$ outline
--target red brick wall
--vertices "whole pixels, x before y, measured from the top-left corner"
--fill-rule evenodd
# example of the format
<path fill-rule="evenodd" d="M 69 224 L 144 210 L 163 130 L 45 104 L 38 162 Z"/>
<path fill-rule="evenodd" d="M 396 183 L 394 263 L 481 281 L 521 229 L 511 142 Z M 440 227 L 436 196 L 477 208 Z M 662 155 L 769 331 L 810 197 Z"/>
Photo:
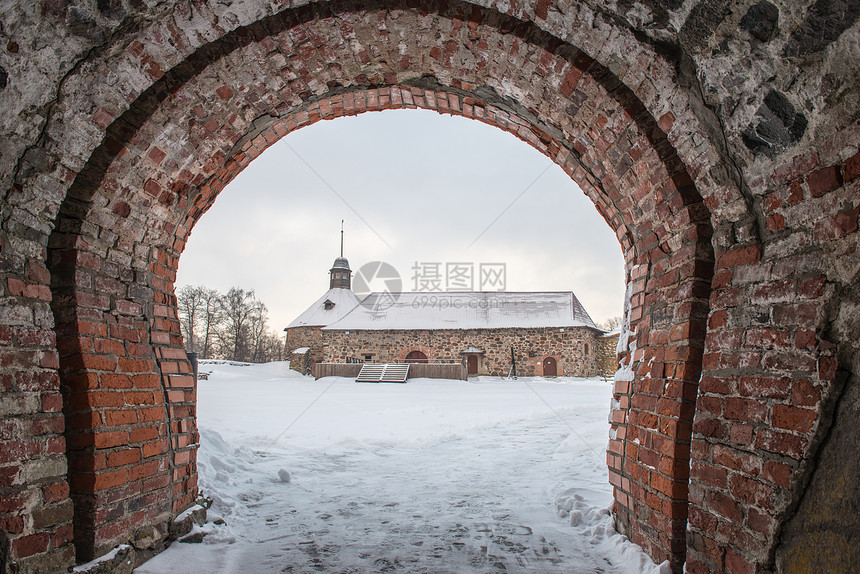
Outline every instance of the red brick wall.
<path fill-rule="evenodd" d="M 98 554 L 115 541 L 132 539 L 137 519 L 160 524 L 194 496 L 194 388 L 181 352 L 172 281 L 187 235 L 227 183 L 279 137 L 316 121 L 369 111 L 421 107 L 483 121 L 515 135 L 552 159 L 577 181 L 615 232 L 625 254 L 631 294 L 627 317 L 632 343 L 621 359 L 636 375 L 617 383 L 608 456 L 618 526 L 658 560 L 669 558 L 677 570 L 686 557 L 689 572 L 772 570 L 784 526 L 796 512 L 810 478 L 820 474 L 816 457 L 841 421 L 834 415 L 845 387 L 856 384 L 860 352 L 857 342 L 858 158 L 860 139 L 853 82 L 859 64 L 849 56 L 857 33 L 847 18 L 830 27 L 824 46 L 811 0 L 792 12 L 779 5 L 777 20 L 750 14 L 748 1 L 674 12 L 669 3 L 649 3 L 629 13 L 609 2 L 596 14 L 588 3 L 553 2 L 420 3 L 392 0 L 380 8 L 339 1 L 282 9 L 282 3 L 250 0 L 240 3 L 163 2 L 127 27 L 98 12 L 83 26 L 71 26 L 64 3 L 15 2 L 4 24 L 7 49 L 0 64 L 0 126 L 5 144 L 0 163 L 0 299 L 0 390 L 3 396 L 0 430 L 0 548 L 9 540 L 7 560 L 26 573 L 70 564 L 73 521 L 79 557 Z M 148 480 L 171 501 L 142 494 Z M 53 49 L 31 51 L 33 37 L 45 38 Z M 779 136 L 772 146 L 755 139 L 769 130 Z M 856 532 L 848 512 L 838 528 Z"/>
<path fill-rule="evenodd" d="M 143 286 L 135 281 L 139 275 L 81 249 L 56 249 L 52 251 L 54 294 L 53 305 L 57 323 L 60 374 L 65 407 L 70 494 L 74 505 L 74 536 L 78 560 L 89 560 L 104 553 L 142 529 L 155 528 L 154 544 L 167 536 L 167 522 L 196 498 L 196 446 L 198 442 L 195 419 L 196 383 L 182 347 L 173 286 L 178 259 L 157 251 L 147 274 L 151 281 Z"/>
<path fill-rule="evenodd" d="M 50 277 L 43 260 L 34 257 L 20 263 L 20 274 L 0 273 L 0 294 L 3 302 L 0 311 L 0 565 L 5 565 L 3 550 L 13 559 L 47 571 L 55 565 L 74 562 L 73 531 L 73 505 L 69 497 L 67 443 L 64 433 L 63 400 L 59 387 L 57 344 L 50 317 Z M 9 265 L 8 237 L 0 237 L 0 265 Z"/>
<path fill-rule="evenodd" d="M 58 230 L 52 241 L 58 254 L 74 250 L 71 288 L 57 308 L 70 307 L 70 327 L 86 316 L 107 323 L 138 305 L 143 315 L 139 344 L 116 337 L 114 347 L 97 355 L 110 362 L 84 363 L 76 373 L 102 381 L 102 376 L 147 374 L 161 386 L 165 417 L 152 441 L 169 439 L 171 449 L 191 428 L 191 387 L 173 388 L 172 375 L 182 374 L 173 353 L 180 349 L 171 281 L 186 236 L 226 183 L 280 136 L 315 121 L 372 110 L 420 107 L 477 119 L 510 132 L 546 154 L 576 179 L 617 233 L 629 263 L 653 269 L 654 285 L 640 292 L 643 298 L 662 289 L 672 293 L 670 305 L 660 304 L 664 317 L 660 328 L 690 323 L 698 278 L 708 279 L 708 219 L 684 166 L 641 101 L 606 68 L 576 48 L 561 49 L 558 40 L 525 22 L 496 14 L 473 11 L 470 26 L 462 26 L 458 6 L 434 15 L 379 12 L 389 29 L 421 30 L 420 41 L 436 42 L 435 28 L 451 36 L 445 53 L 416 47 L 410 58 L 385 56 L 400 51 L 392 33 L 381 43 L 376 21 L 345 6 L 349 26 L 324 18 L 310 26 L 316 15 L 311 9 L 250 26 L 247 34 L 227 34 L 218 48 L 202 47 L 193 62 L 207 61 L 206 74 L 196 74 L 196 64 L 171 68 L 155 64 L 154 44 L 131 43 L 127 57 L 144 63 L 152 87 L 130 104 L 108 92 L 100 94 L 101 105 L 88 116 L 90 124 L 107 134 L 83 167 L 68 173 L 68 200 L 61 205 Z M 175 502 L 193 497 L 193 457 L 186 451 L 161 453 L 156 474 L 169 476 Z M 96 549 L 79 536 L 79 555 L 98 554 L 109 541 L 130 537 L 127 512 L 109 504 L 103 515 L 81 516 L 81 532 L 116 526 Z M 118 294 L 106 308 L 83 301 L 94 287 L 75 280 L 106 261 L 105 280 L 121 280 L 128 290 L 124 300 Z M 275 78 L 287 60 L 308 65 L 278 93 L 264 86 L 236 81 L 234 73 L 251 69 Z M 372 51 L 352 51 L 352 40 L 320 43 L 318 37 L 375 37 Z M 501 95 L 509 84 L 521 85 L 523 109 L 512 110 Z M 459 66 L 463 58 L 479 57 L 492 46 L 492 52 L 514 59 L 488 59 L 478 66 Z M 136 488 L 138 476 L 117 472 L 115 489 Z M 639 316 L 641 351 L 650 348 L 649 325 Z M 313 74 L 323 76 L 335 92 L 313 96 L 319 84 Z M 72 345 L 64 359 L 70 366 L 87 352 Z M 279 118 L 251 122 L 262 113 L 280 114 L 304 101 L 308 102 Z M 70 427 L 88 435 L 106 423 L 91 418 L 91 426 Z M 86 447 L 95 455 L 121 448 L 112 444 Z M 89 463 L 80 470 L 85 476 L 101 476 L 104 471 Z M 84 482 L 73 496 L 79 499 L 96 496 Z M 120 433 L 151 424 L 127 420 Z M 162 517 L 161 501 L 143 511 Z M 670 550 L 657 539 L 653 552 L 658 556 Z M 447 69 L 455 74 L 445 85 L 426 76 L 448 77 Z M 319 69 L 320 61 L 339 61 L 337 68 Z M 490 78 L 493 91 L 474 92 Z M 622 521 L 638 524 L 636 515 L 621 515 Z M 366 75 L 368 58 L 378 71 Z M 177 139 L 169 136 L 175 129 L 186 135 Z M 402 77 L 418 85 L 397 84 Z M 645 200 L 658 193 L 659 203 Z"/>
<path fill-rule="evenodd" d="M 846 154 L 839 142 L 820 141 L 818 150 L 789 157 L 759 184 L 765 203 L 772 206 L 764 241 L 753 239 L 718 251 L 704 366 L 693 436 L 690 500 L 690 546 L 695 552 L 687 562 L 688 571 L 705 573 L 723 568 L 735 572 L 752 572 L 767 559 L 768 542 L 780 534 L 781 514 L 802 490 L 836 401 L 845 384 L 849 360 L 835 339 L 840 323 L 856 321 L 844 313 L 855 313 L 856 305 L 834 302 L 838 273 L 829 263 L 858 252 L 857 218 L 860 211 L 860 155 L 855 149 Z M 813 564 L 820 548 L 804 558 Z M 844 524 L 835 508 L 831 520 Z"/>

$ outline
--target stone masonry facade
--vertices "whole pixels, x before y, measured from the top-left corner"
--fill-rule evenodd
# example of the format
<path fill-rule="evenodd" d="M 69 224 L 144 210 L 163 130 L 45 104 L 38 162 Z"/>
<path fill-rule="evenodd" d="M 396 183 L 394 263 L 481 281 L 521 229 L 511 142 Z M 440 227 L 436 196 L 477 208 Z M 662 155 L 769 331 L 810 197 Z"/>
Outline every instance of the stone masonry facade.
<path fill-rule="evenodd" d="M 320 327 L 314 326 L 305 326 L 303 327 L 292 327 L 287 330 L 285 345 L 287 352 L 286 358 L 290 361 L 292 369 L 305 374 L 310 374 L 313 364 L 326 360 L 323 353 L 323 334 Z M 294 350 L 308 347 L 308 353 L 300 356 L 292 354 Z"/>
<path fill-rule="evenodd" d="M 575 180 L 616 234 L 625 258 L 628 294 L 606 455 L 616 526 L 657 561 L 668 560 L 675 572 L 849 571 L 860 562 L 859 458 L 856 428 L 860 413 L 860 19 L 855 0 L 429 0 L 245 0 L 236 3 L 193 0 L 9 0 L 0 7 L 0 479 L 0 572 L 56 573 L 128 541 L 154 551 L 171 521 L 196 498 L 196 384 L 182 346 L 173 285 L 188 235 L 230 181 L 280 137 L 317 121 L 378 110 L 419 108 L 470 118 L 511 133 L 544 154 Z M 405 188 L 402 201 L 423 201 Z"/>
<path fill-rule="evenodd" d="M 516 359 L 518 376 L 543 376 L 543 360 L 549 357 L 556 359 L 558 376 L 592 376 L 597 374 L 598 358 L 596 351 L 597 337 L 593 329 L 576 327 L 571 328 L 523 328 L 419 330 L 372 330 L 352 331 L 328 330 L 324 332 L 323 353 L 325 362 L 364 361 L 368 354 L 372 357 L 366 362 L 381 363 L 404 362 L 410 352 L 419 351 L 425 355 L 429 362 L 460 362 L 465 360 L 464 351 L 473 347 L 483 352 L 477 353 L 478 375 L 506 376 L 510 373 L 512 347 Z"/>
<path fill-rule="evenodd" d="M 618 368 L 617 353 L 617 349 L 619 334 L 611 334 L 598 337 L 597 345 L 598 359 L 598 370 L 599 374 L 608 377 L 613 377 Z"/>

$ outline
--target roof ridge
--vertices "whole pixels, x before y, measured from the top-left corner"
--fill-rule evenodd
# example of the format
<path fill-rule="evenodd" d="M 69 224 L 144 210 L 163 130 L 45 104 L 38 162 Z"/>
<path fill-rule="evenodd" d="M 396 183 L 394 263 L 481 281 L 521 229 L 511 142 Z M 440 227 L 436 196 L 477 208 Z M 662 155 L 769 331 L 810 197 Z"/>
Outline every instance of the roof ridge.
<path fill-rule="evenodd" d="M 475 329 L 548 327 L 552 328 L 581 327 L 598 329 L 573 291 L 460 291 L 446 292 L 396 291 L 374 291 L 339 319 L 323 327 L 328 330 L 354 330 Z"/>

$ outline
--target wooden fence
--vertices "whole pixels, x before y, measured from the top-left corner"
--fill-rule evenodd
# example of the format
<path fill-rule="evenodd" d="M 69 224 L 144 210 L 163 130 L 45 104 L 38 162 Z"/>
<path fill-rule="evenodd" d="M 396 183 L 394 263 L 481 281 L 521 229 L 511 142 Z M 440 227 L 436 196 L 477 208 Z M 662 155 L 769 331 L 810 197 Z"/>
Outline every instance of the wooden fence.
<path fill-rule="evenodd" d="M 433 378 L 467 380 L 466 367 L 460 363 L 411 363 L 409 371 L 408 378 Z"/>
<path fill-rule="evenodd" d="M 459 363 L 410 363 L 408 378 L 433 378 L 463 380 L 467 380 L 466 367 Z M 350 378 L 354 378 L 358 376 L 363 363 L 316 363 L 314 371 L 316 379 L 329 376 L 336 376 Z"/>
<path fill-rule="evenodd" d="M 330 376 L 353 378 L 357 377 L 363 364 L 364 363 L 317 363 L 314 368 L 315 379 Z"/>

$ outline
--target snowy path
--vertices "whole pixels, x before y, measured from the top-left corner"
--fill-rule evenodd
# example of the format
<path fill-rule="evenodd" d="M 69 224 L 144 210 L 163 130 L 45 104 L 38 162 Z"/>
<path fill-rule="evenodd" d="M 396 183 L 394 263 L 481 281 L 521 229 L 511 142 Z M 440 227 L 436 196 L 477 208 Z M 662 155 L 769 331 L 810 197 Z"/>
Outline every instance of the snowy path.
<path fill-rule="evenodd" d="M 211 532 L 202 544 L 178 544 L 135 571 L 139 573 L 206 572 L 481 573 L 488 572 L 655 572 L 657 567 L 613 529 L 606 508 L 611 500 L 603 456 L 609 395 L 608 384 L 597 380 L 517 381 L 484 380 L 474 383 L 421 380 L 402 385 L 360 385 L 348 380 L 290 378 L 273 367 L 215 367 L 211 380 L 200 382 L 201 487 L 216 500 L 209 517 L 224 516 L 227 526 L 206 525 Z"/>

